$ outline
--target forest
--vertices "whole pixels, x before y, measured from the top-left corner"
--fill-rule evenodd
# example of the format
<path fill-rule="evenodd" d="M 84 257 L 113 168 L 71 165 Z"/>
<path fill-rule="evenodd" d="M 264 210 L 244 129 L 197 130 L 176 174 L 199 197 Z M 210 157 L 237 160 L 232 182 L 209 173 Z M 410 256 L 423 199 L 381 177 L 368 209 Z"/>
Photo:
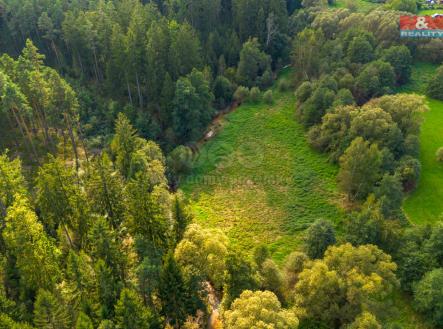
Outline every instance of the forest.
<path fill-rule="evenodd" d="M 443 327 L 443 209 L 437 196 L 423 207 L 419 196 L 443 193 L 443 130 L 443 39 L 400 39 L 399 16 L 430 13 L 435 7 L 413 0 L 0 0 L 0 329 L 204 329 L 427 329 Z M 431 217 L 421 209 L 433 210 Z"/>

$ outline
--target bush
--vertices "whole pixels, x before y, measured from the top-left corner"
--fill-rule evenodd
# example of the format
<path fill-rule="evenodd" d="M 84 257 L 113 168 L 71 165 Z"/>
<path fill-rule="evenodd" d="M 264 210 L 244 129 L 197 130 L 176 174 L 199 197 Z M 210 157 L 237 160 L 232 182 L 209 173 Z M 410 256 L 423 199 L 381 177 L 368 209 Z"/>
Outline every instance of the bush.
<path fill-rule="evenodd" d="M 443 66 L 441 66 L 437 69 L 436 73 L 430 81 L 427 87 L 427 94 L 428 96 L 436 99 L 443 100 L 443 80 L 442 82 L 443 76 Z"/>
<path fill-rule="evenodd" d="M 233 92 L 234 94 L 234 89 L 235 87 L 233 85 L 226 77 L 222 76 L 217 76 L 217 77 L 214 82 L 213 91 L 217 108 L 222 109 L 229 105 L 232 100 Z"/>
<path fill-rule="evenodd" d="M 278 90 L 281 92 L 285 92 L 289 90 L 290 88 L 290 82 L 286 79 L 280 79 L 278 83 Z"/>
<path fill-rule="evenodd" d="M 272 90 L 269 90 L 265 92 L 263 96 L 263 99 L 266 104 L 272 104 L 273 102 L 273 94 Z"/>
<path fill-rule="evenodd" d="M 442 290 L 443 282 L 443 269 L 439 268 L 427 273 L 419 283 L 415 287 L 414 301 L 416 309 L 426 315 L 426 317 L 430 318 L 435 325 L 439 327 L 443 325 L 443 288 Z"/>
<path fill-rule="evenodd" d="M 240 103 L 244 101 L 245 99 L 249 97 L 249 93 L 250 93 L 248 88 L 243 86 L 239 86 L 236 90 L 234 94 L 234 99 Z"/>
<path fill-rule="evenodd" d="M 261 92 L 259 88 L 257 87 L 252 87 L 249 93 L 249 101 L 255 103 L 259 101 L 261 96 Z"/>
<path fill-rule="evenodd" d="M 324 253 L 329 246 L 336 244 L 335 232 L 334 228 L 330 222 L 325 220 L 319 219 L 314 222 L 309 228 L 307 232 L 305 243 L 305 249 L 307 256 L 313 259 L 318 259 L 323 257 Z"/>
<path fill-rule="evenodd" d="M 443 147 L 441 147 L 437 150 L 436 155 L 436 157 L 438 162 L 442 162 L 443 164 Z"/>
<path fill-rule="evenodd" d="M 306 101 L 312 94 L 314 88 L 311 82 L 307 81 L 305 81 L 299 86 L 295 92 L 295 96 L 296 96 L 298 102 L 302 103 Z"/>

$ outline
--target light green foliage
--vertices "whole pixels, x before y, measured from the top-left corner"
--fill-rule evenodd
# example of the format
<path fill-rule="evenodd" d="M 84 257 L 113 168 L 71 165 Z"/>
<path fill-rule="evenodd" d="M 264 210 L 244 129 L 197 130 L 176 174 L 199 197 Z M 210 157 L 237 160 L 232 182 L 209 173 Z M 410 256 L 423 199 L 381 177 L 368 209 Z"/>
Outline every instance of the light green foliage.
<path fill-rule="evenodd" d="M 284 273 L 285 285 L 291 292 L 293 288 L 298 279 L 298 275 L 302 272 L 306 261 L 310 260 L 309 259 L 306 254 L 301 252 L 295 251 L 288 255 L 285 261 L 284 268 Z"/>
<path fill-rule="evenodd" d="M 303 0 L 302 2 L 302 6 L 306 8 L 311 7 L 326 7 L 328 4 L 327 0 Z"/>
<path fill-rule="evenodd" d="M 34 328 L 32 327 L 28 324 L 23 322 L 17 322 L 15 321 L 10 317 L 6 314 L 2 313 L 0 315 L 0 327 L 4 329 L 30 329 Z"/>
<path fill-rule="evenodd" d="M 272 90 L 267 90 L 263 95 L 263 100 L 266 104 L 271 105 L 272 105 L 274 101 L 273 98 L 273 94 Z"/>
<path fill-rule="evenodd" d="M 349 327 L 349 329 L 382 329 L 382 325 L 378 322 L 376 317 L 372 314 L 366 311 L 359 315 L 356 319 Z"/>
<path fill-rule="evenodd" d="M 236 90 L 234 94 L 234 99 L 239 102 L 241 103 L 243 101 L 247 98 L 248 98 L 249 94 L 249 90 L 248 88 L 243 86 L 239 86 Z"/>
<path fill-rule="evenodd" d="M 437 150 L 436 155 L 436 160 L 439 162 L 443 162 L 443 147 L 441 147 Z"/>
<path fill-rule="evenodd" d="M 120 297 L 115 307 L 115 318 L 116 328 L 121 329 L 149 329 L 151 326 L 152 316 L 151 311 L 144 306 L 140 298 L 135 291 L 128 289 L 123 289 L 120 295 Z"/>
<path fill-rule="evenodd" d="M 77 318 L 75 329 L 94 329 L 93 324 L 91 320 L 87 315 L 82 312 L 81 312 Z"/>
<path fill-rule="evenodd" d="M 382 302 L 398 284 L 395 275 L 396 265 L 391 261 L 391 257 L 383 252 L 375 246 L 369 245 L 354 247 L 350 244 L 345 244 L 337 247 L 333 246 L 328 249 L 323 260 L 310 262 L 299 276 L 299 280 L 295 286 L 295 305 L 305 311 L 308 318 L 316 318 L 331 324 L 335 323 L 346 324 L 352 323 L 359 314 L 369 305 Z"/>
<path fill-rule="evenodd" d="M 333 203 L 337 196 L 335 180 L 336 167 L 328 163 L 326 157 L 311 149 L 305 140 L 305 132 L 302 126 L 294 121 L 294 108 L 295 98 L 292 92 L 283 93 L 273 90 L 274 103 L 271 107 L 263 103 L 243 105 L 223 119 L 223 130 L 203 146 L 190 175 L 184 179 L 181 187 L 188 196 L 194 197 L 191 207 L 195 215 L 195 221 L 203 226 L 222 229 L 232 244 L 249 253 L 257 246 L 264 243 L 268 245 L 274 260 L 280 261 L 302 244 L 303 235 L 299 231 L 305 229 L 318 218 L 323 218 L 335 223 L 341 218 L 339 209 Z"/>
<path fill-rule="evenodd" d="M 52 231 L 58 227 L 62 227 L 71 246 L 75 244 L 80 246 L 84 244 L 89 224 L 88 205 L 84 192 L 77 183 L 77 178 L 73 169 L 67 166 L 62 159 L 50 156 L 49 161 L 39 168 L 36 182 L 37 204 L 41 212 L 41 216 L 46 226 Z M 68 228 L 74 231 L 75 236 L 70 235 Z"/>
<path fill-rule="evenodd" d="M 386 2 L 386 6 L 391 9 L 400 11 L 404 11 L 409 12 L 413 14 L 417 13 L 417 1 L 413 0 L 389 0 Z"/>
<path fill-rule="evenodd" d="M 248 100 L 253 103 L 257 103 L 261 98 L 261 92 L 259 88 L 257 87 L 252 87 L 250 90 Z"/>
<path fill-rule="evenodd" d="M 0 156 L 0 218 L 6 217 L 6 212 L 7 208 L 13 204 L 16 195 L 24 196 L 27 194 L 26 189 L 25 181 L 22 172 L 21 160 L 17 158 L 12 161 L 6 153 L 1 155 Z"/>
<path fill-rule="evenodd" d="M 371 144 L 360 137 L 357 137 L 351 144 L 340 159 L 340 170 L 337 178 L 342 189 L 348 196 L 352 200 L 364 199 L 371 192 L 374 187 L 374 185 L 380 178 L 381 154 L 376 144 Z"/>
<path fill-rule="evenodd" d="M 109 217 L 114 227 L 117 227 L 123 220 L 126 207 L 125 200 L 126 196 L 124 192 L 124 180 L 119 171 L 115 169 L 112 162 L 105 152 L 102 155 L 95 158 L 91 161 L 90 165 L 87 169 L 84 181 L 86 194 L 91 208 L 97 213 Z"/>
<path fill-rule="evenodd" d="M 227 248 L 228 242 L 226 237 L 221 231 L 217 230 L 204 229 L 195 223 L 188 226 L 188 227 L 181 241 L 177 246 L 175 250 L 175 257 L 177 261 L 185 270 L 191 273 L 197 273 L 203 277 L 209 279 L 212 284 L 218 289 L 222 288 L 225 269 L 225 258 L 227 254 Z"/>
<path fill-rule="evenodd" d="M 442 132 L 443 118 L 442 114 L 443 105 L 439 100 L 428 99 L 428 110 L 422 115 L 423 119 L 420 136 L 420 154 L 419 159 L 422 167 L 419 183 L 416 190 L 407 198 L 404 204 L 404 209 L 409 219 L 415 223 L 435 223 L 439 218 L 443 210 L 443 206 L 440 201 L 443 196 L 443 191 L 440 187 L 442 183 L 443 177 L 441 174 L 442 170 L 441 164 L 436 161 L 436 152 L 443 144 Z M 412 76 L 412 80 L 410 84 L 406 85 L 406 90 L 415 91 L 423 94 L 428 78 L 434 76 L 436 67 L 432 65 L 421 63 L 413 66 Z"/>
<path fill-rule="evenodd" d="M 131 163 L 133 153 L 139 148 L 139 140 L 136 135 L 136 132 L 127 118 L 123 113 L 119 113 L 118 117 L 115 123 L 115 133 L 113 139 L 111 143 L 111 148 L 117 167 L 125 178 L 128 178 L 130 173 Z"/>
<path fill-rule="evenodd" d="M 8 208 L 8 214 L 5 220 L 6 225 L 2 233 L 6 246 L 17 259 L 16 265 L 19 271 L 21 278 L 21 283 L 26 287 L 30 289 L 36 289 L 40 288 L 47 289 L 52 289 L 59 279 L 61 274 L 58 262 L 60 257 L 60 252 L 45 232 L 42 225 L 38 220 L 27 199 L 23 196 L 16 195 L 16 199 L 11 207 Z"/>
<path fill-rule="evenodd" d="M 305 29 L 297 35 L 293 42 L 292 61 L 293 65 L 298 68 L 296 71 L 296 76 L 299 81 L 307 80 L 318 77 L 320 70 L 320 57 L 318 55 L 324 42 L 324 37 L 320 30 L 309 29 Z"/>
<path fill-rule="evenodd" d="M 299 322 L 293 311 L 282 309 L 280 303 L 275 295 L 268 291 L 258 291 L 254 292 L 247 290 L 241 294 L 239 298 L 235 300 L 230 309 L 224 313 L 225 321 L 225 325 L 227 329 L 273 328 L 280 329 L 296 329 Z"/>

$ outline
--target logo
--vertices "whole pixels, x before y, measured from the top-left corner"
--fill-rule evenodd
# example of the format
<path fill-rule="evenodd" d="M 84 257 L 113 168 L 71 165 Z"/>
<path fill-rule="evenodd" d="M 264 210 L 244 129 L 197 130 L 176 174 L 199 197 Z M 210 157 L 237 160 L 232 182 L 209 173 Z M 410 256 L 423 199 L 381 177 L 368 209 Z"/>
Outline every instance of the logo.
<path fill-rule="evenodd" d="M 443 15 L 436 14 L 431 16 L 400 16 L 400 37 L 419 38 L 443 38 Z"/>

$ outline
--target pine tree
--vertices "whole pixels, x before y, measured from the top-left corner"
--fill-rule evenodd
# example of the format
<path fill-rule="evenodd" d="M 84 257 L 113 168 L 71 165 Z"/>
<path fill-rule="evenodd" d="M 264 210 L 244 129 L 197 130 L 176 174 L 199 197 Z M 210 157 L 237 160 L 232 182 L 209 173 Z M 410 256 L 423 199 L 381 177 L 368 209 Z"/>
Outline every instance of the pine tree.
<path fill-rule="evenodd" d="M 167 319 L 167 321 L 177 328 L 185 321 L 188 314 L 187 311 L 187 290 L 181 270 L 176 262 L 172 253 L 168 253 L 165 257 L 163 265 L 160 274 L 159 296 L 162 304 L 162 313 Z"/>
<path fill-rule="evenodd" d="M 115 134 L 111 143 L 111 148 L 115 161 L 117 167 L 125 178 L 129 177 L 132 156 L 135 151 L 139 148 L 139 141 L 136 135 L 136 131 L 123 113 L 119 113 L 117 119 L 115 123 Z"/>
<path fill-rule="evenodd" d="M 77 318 L 75 329 L 95 329 L 91 320 L 85 313 L 81 312 L 80 312 Z"/>
<path fill-rule="evenodd" d="M 37 296 L 34 306 L 34 323 L 37 328 L 46 329 L 51 329 L 55 328 L 60 329 L 66 329 L 70 328 L 70 319 L 67 311 L 62 303 L 51 293 L 45 290 L 39 290 Z"/>
<path fill-rule="evenodd" d="M 150 310 L 143 306 L 143 304 L 140 298 L 135 291 L 128 289 L 123 289 L 121 293 L 120 298 L 117 303 L 115 307 L 115 313 L 116 329 L 149 329 L 153 320 L 153 317 Z"/>

